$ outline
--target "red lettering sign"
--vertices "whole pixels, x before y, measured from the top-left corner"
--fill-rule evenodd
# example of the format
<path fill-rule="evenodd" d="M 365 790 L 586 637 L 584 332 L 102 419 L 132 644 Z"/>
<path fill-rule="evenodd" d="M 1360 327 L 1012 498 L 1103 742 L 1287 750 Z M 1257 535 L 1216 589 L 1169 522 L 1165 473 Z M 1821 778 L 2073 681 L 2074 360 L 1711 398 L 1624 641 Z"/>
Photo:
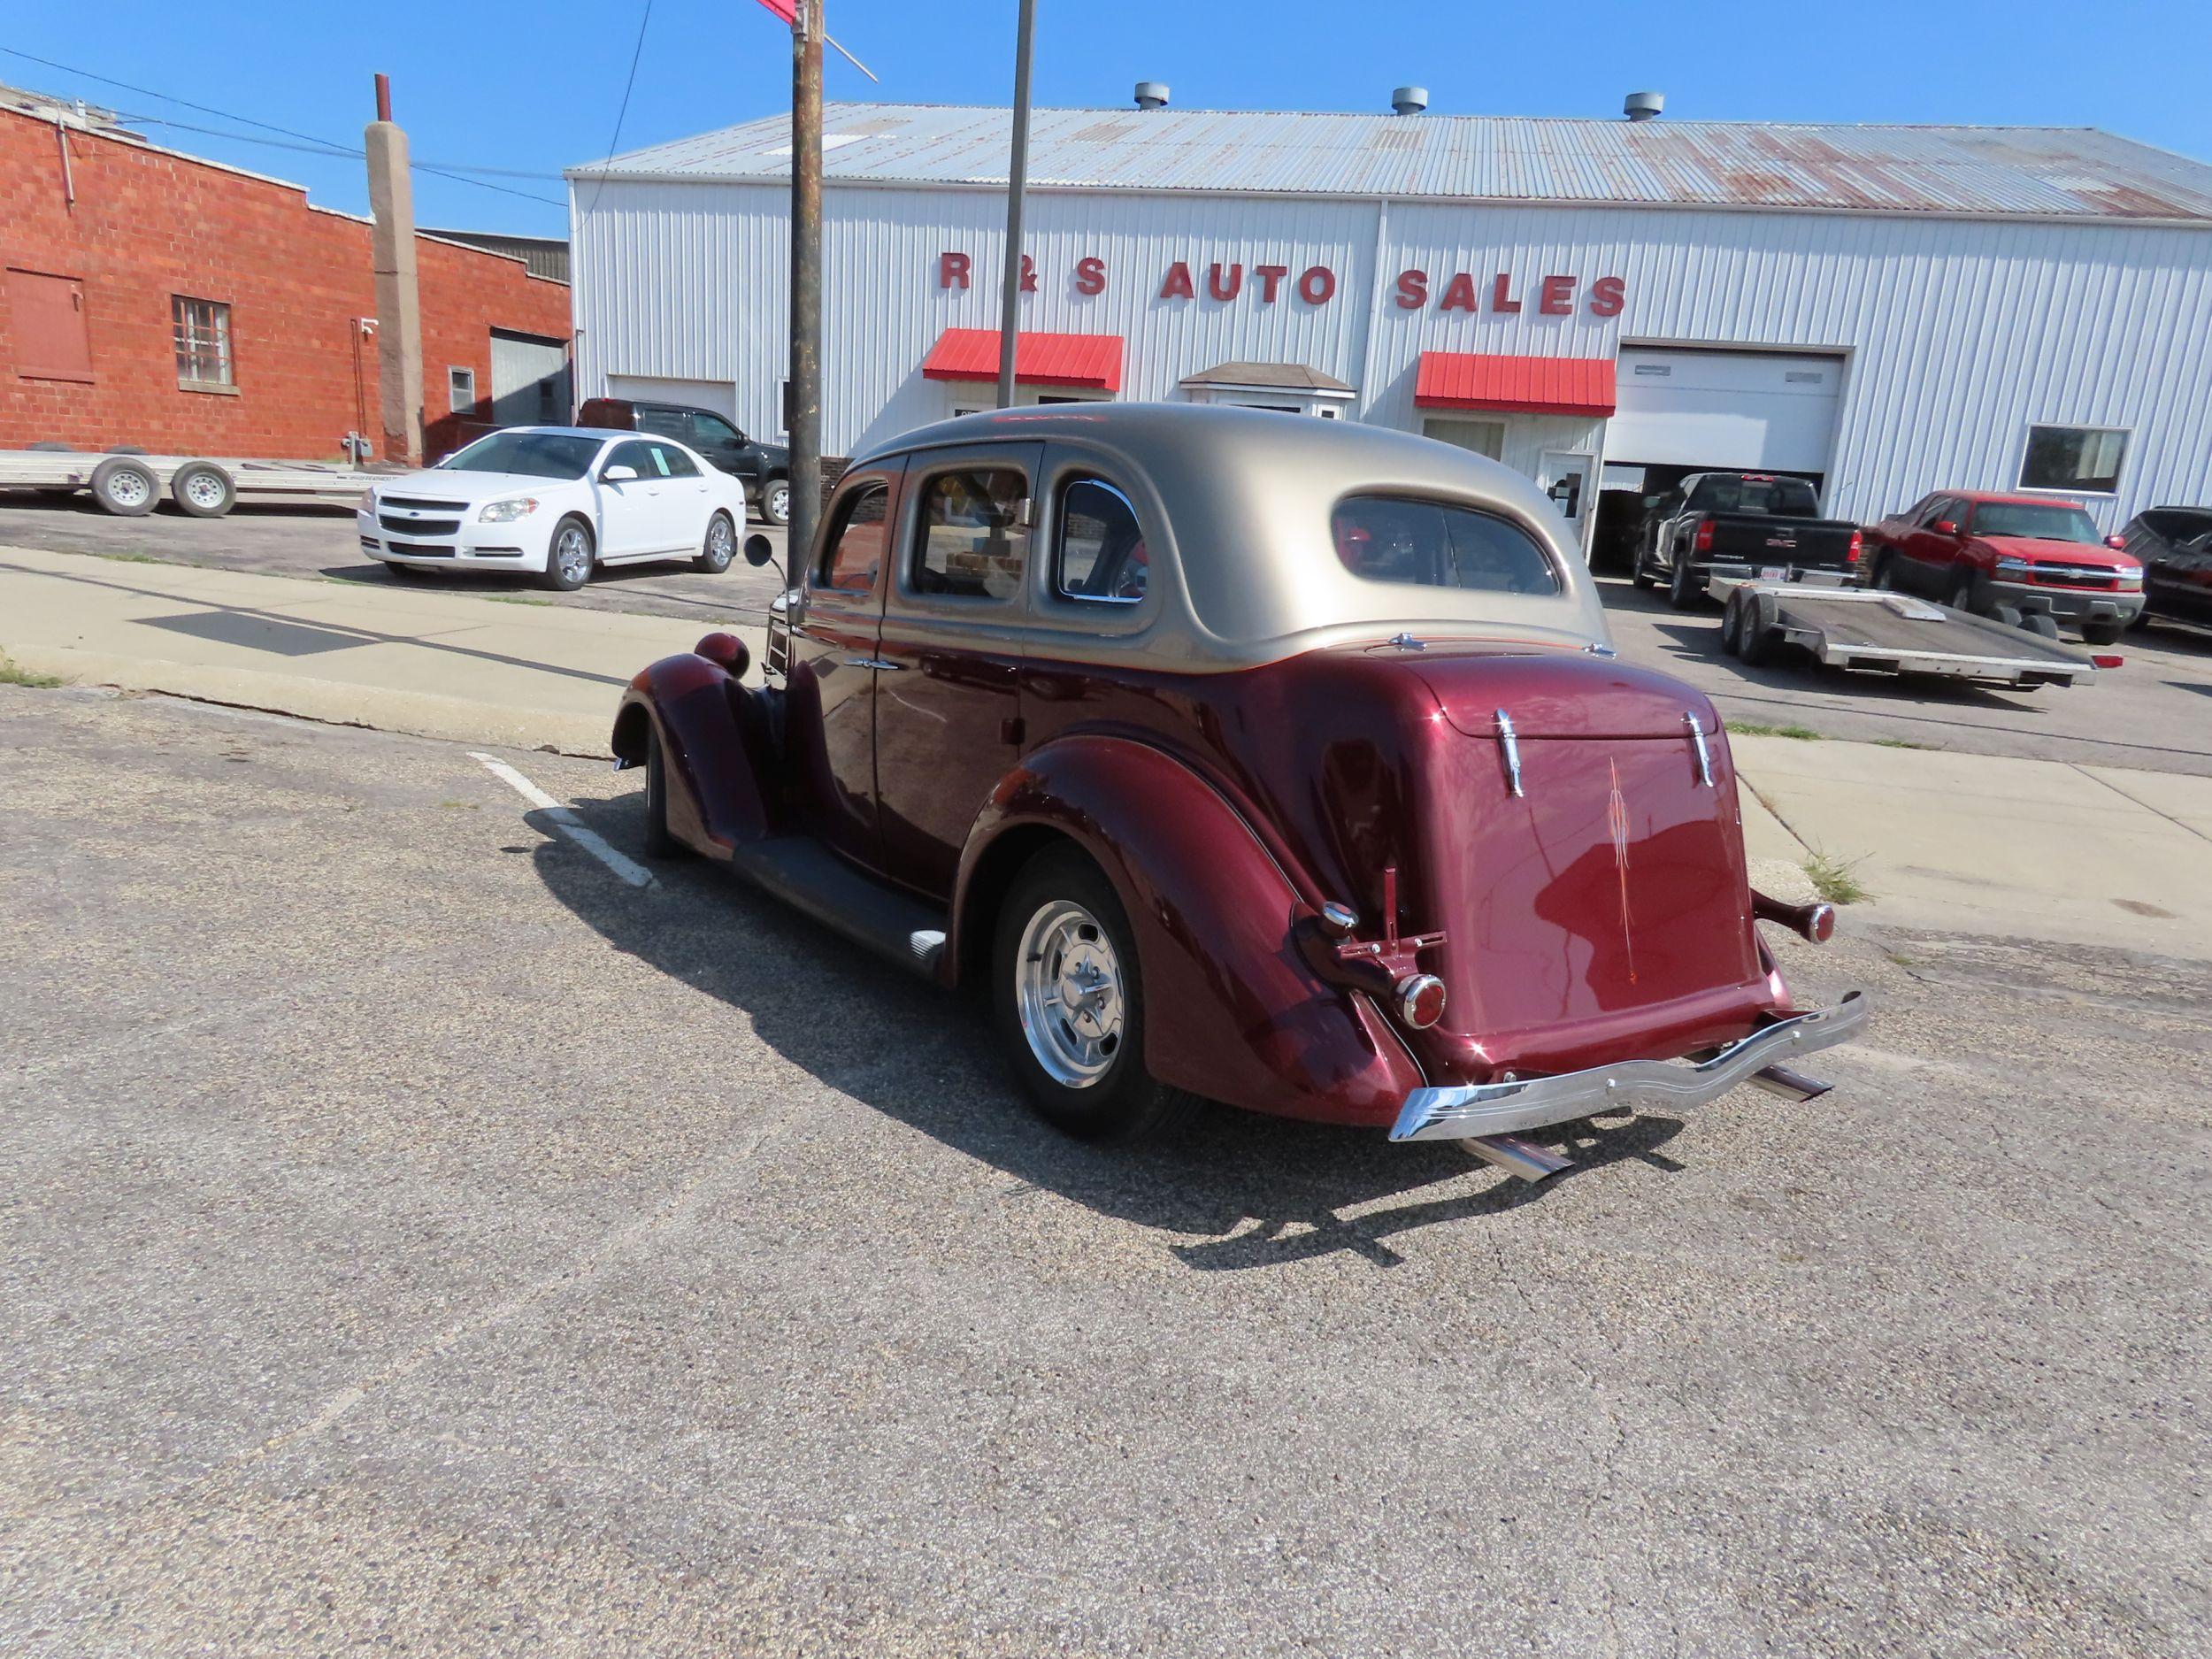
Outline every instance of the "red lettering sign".
<path fill-rule="evenodd" d="M 1610 318 L 1621 314 L 1624 305 L 1624 280 L 1618 276 L 1606 276 L 1596 280 L 1591 286 L 1588 309 L 1591 315 L 1601 318 Z"/>
<path fill-rule="evenodd" d="M 1494 312 L 1517 313 L 1522 310 L 1522 303 L 1510 295 L 1510 277 L 1506 274 L 1499 274 L 1494 278 L 1491 308 Z"/>
<path fill-rule="evenodd" d="M 941 253 L 939 264 L 939 278 L 941 288 L 958 288 L 964 290 L 970 287 L 971 257 L 966 253 L 948 251 Z"/>
<path fill-rule="evenodd" d="M 1018 287 L 1019 292 L 1033 293 L 1037 291 L 1037 283 L 1033 256 L 1023 254 L 1021 257 Z"/>
<path fill-rule="evenodd" d="M 1310 304 L 1319 305 L 1331 298 L 1335 291 L 1336 280 L 1333 272 L 1327 266 L 1317 265 L 1307 269 L 1299 278 L 1298 289 L 1301 297 Z"/>
<path fill-rule="evenodd" d="M 1094 296 L 1102 292 L 1106 285 L 1106 268 L 1103 261 L 1096 257 L 1087 257 L 1076 262 L 1074 287 L 1079 294 Z"/>
<path fill-rule="evenodd" d="M 1213 299 L 1225 302 L 1233 299 L 1240 289 L 1243 277 L 1243 266 L 1240 264 L 1233 264 L 1228 267 L 1229 274 L 1225 283 L 1223 275 L 1224 265 L 1217 262 L 1210 265 L 1209 279 L 1209 293 Z"/>
<path fill-rule="evenodd" d="M 1194 288 L 1187 263 L 1178 260 L 1171 265 L 1158 294 L 1159 298 L 1194 298 Z"/>
<path fill-rule="evenodd" d="M 1254 266 L 1255 273 L 1261 281 L 1261 297 L 1265 303 L 1276 303 L 1280 280 L 1288 274 L 1288 267 L 1276 265 L 1262 265 Z"/>
<path fill-rule="evenodd" d="M 1473 280 L 1468 273 L 1458 273 L 1453 277 L 1439 306 L 1440 312 L 1455 310 L 1473 311 L 1478 309 Z"/>
<path fill-rule="evenodd" d="M 1576 280 L 1571 276 L 1547 275 L 1540 281 L 1539 307 L 1540 313 L 1555 315 L 1570 315 L 1573 310 L 1573 292 Z"/>
<path fill-rule="evenodd" d="M 1419 310 L 1425 304 L 1427 297 L 1427 273 L 1418 269 L 1409 269 L 1401 273 L 1397 280 L 1395 303 L 1401 309 Z"/>

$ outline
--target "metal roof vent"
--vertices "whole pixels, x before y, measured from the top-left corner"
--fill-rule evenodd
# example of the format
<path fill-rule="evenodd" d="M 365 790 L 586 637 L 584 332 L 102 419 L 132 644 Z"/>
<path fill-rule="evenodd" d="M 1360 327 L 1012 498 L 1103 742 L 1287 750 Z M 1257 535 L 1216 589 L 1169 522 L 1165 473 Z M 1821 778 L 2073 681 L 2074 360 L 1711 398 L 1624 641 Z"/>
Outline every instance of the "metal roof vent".
<path fill-rule="evenodd" d="M 1167 105 L 1170 100 L 1171 89 L 1167 83 L 1151 81 L 1137 81 L 1134 89 L 1134 101 L 1139 109 L 1156 109 Z"/>
<path fill-rule="evenodd" d="M 1405 116 L 1421 113 L 1428 107 L 1429 93 L 1426 88 L 1416 86 L 1402 86 L 1393 90 L 1392 107 L 1397 115 Z"/>
<path fill-rule="evenodd" d="M 1640 91 L 1629 94 L 1624 100 L 1624 113 L 1630 122 L 1642 122 L 1657 119 L 1663 111 L 1665 102 L 1664 94 L 1654 91 Z"/>

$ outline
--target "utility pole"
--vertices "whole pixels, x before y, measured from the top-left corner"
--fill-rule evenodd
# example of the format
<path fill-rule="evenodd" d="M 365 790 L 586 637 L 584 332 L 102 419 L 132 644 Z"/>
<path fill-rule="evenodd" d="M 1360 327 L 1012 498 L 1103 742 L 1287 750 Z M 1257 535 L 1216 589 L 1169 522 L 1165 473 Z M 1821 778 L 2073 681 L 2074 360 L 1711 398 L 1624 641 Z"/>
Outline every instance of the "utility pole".
<path fill-rule="evenodd" d="M 997 404 L 1002 409 L 1014 405 L 1016 386 L 1024 206 L 1031 97 L 1030 88 L 1035 0 L 1020 0 L 1008 193 L 1005 270 L 1003 274 Z"/>
<path fill-rule="evenodd" d="M 790 223 L 789 385 L 787 417 L 791 496 L 785 573 L 795 585 L 810 555 L 821 503 L 821 316 L 823 0 L 796 0 L 793 26 L 792 169 Z"/>
<path fill-rule="evenodd" d="M 375 74 L 376 119 L 365 129 L 365 145 L 373 219 L 372 243 L 373 285 L 376 301 L 382 454 L 386 459 L 413 464 L 422 457 L 423 354 L 408 138 L 393 120 L 389 81 L 384 73 Z"/>

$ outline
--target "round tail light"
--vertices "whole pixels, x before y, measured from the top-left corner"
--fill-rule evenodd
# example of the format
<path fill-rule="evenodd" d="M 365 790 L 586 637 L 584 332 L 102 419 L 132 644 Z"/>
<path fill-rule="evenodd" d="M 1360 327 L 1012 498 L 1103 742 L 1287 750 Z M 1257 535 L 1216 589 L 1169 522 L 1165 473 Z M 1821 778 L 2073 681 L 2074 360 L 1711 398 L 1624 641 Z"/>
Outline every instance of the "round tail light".
<path fill-rule="evenodd" d="M 1435 1024 L 1443 1014 L 1446 1000 L 1446 987 L 1440 979 L 1431 974 L 1412 974 L 1399 980 L 1394 987 L 1400 1016 L 1407 1025 L 1416 1029 L 1425 1029 Z"/>

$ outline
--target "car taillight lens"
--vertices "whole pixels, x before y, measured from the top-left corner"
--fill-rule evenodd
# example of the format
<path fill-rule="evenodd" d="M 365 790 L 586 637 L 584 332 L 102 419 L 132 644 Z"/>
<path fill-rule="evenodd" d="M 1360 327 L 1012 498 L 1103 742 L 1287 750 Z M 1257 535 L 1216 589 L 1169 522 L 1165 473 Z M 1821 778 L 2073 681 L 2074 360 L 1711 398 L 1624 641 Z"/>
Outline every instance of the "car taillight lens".
<path fill-rule="evenodd" d="M 1862 533 L 1855 528 L 1851 532 L 1847 556 L 1847 564 L 1856 565 L 1862 560 L 1863 543 Z"/>
<path fill-rule="evenodd" d="M 1411 974 L 1401 979 L 1394 988 L 1401 1017 L 1408 1025 L 1417 1029 L 1425 1029 L 1435 1024 L 1443 1012 L 1446 1000 L 1446 987 L 1440 979 L 1431 974 Z"/>
<path fill-rule="evenodd" d="M 1695 534 L 1694 546 L 1694 551 L 1704 552 L 1710 550 L 1713 539 L 1713 526 L 1709 520 L 1701 523 Z"/>

